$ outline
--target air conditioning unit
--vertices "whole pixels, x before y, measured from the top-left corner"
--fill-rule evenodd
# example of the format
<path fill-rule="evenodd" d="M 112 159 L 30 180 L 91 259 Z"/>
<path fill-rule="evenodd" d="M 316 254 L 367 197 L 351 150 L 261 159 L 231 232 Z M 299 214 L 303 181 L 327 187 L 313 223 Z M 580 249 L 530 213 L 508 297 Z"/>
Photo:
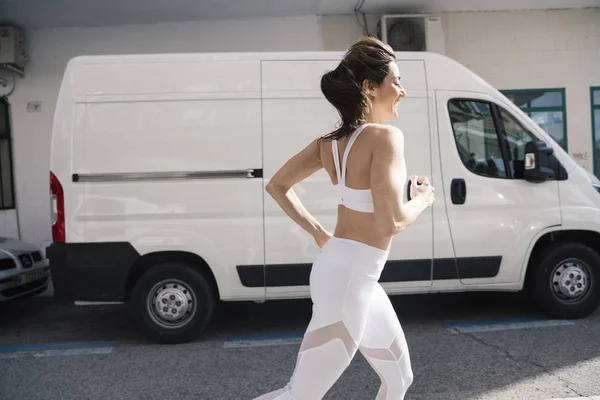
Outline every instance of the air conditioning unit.
<path fill-rule="evenodd" d="M 445 40 L 442 25 L 442 21 L 441 16 L 437 15 L 423 14 L 383 14 L 379 23 L 380 35 L 380 39 L 391 46 L 396 51 L 424 51 L 445 54 Z"/>
<path fill-rule="evenodd" d="M 23 35 L 20 29 L 14 26 L 0 26 L 0 68 L 4 68 L 9 69 L 22 75 L 24 75 L 24 71 L 25 65 L 28 59 L 28 56 L 25 50 Z"/>

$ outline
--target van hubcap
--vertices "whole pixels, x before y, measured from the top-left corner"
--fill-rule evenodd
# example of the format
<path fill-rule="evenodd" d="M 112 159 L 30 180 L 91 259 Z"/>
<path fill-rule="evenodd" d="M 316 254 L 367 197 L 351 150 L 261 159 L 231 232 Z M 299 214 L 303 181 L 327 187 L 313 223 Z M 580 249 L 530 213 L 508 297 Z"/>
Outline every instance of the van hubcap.
<path fill-rule="evenodd" d="M 185 283 L 178 280 L 170 279 L 159 282 L 155 285 L 150 292 L 148 298 L 147 305 L 149 313 L 154 322 L 163 327 L 172 329 L 179 328 L 187 324 L 194 315 L 196 311 L 196 302 L 195 295 Z"/>
<path fill-rule="evenodd" d="M 589 269 L 587 265 L 580 260 L 569 260 L 561 263 L 554 270 L 552 276 L 552 287 L 555 297 L 559 300 L 565 303 L 571 303 L 579 301 L 587 294 L 589 290 L 590 281 Z"/>

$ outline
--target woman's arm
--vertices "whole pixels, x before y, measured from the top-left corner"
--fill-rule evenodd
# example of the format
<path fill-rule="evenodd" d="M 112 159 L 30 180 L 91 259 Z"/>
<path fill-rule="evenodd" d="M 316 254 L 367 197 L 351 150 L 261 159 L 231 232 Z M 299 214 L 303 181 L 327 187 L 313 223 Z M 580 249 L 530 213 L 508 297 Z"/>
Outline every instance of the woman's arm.
<path fill-rule="evenodd" d="M 433 191 L 427 180 L 424 185 L 417 185 L 416 177 L 411 178 L 418 196 L 403 204 L 403 190 L 405 182 L 398 178 L 405 175 L 404 167 L 404 138 L 402 132 L 396 128 L 389 126 L 379 132 L 374 148 L 371 171 L 371 184 L 375 213 L 376 224 L 383 235 L 392 236 L 405 229 L 414 222 L 421 213 L 434 202 Z"/>
<path fill-rule="evenodd" d="M 314 140 L 305 148 L 291 158 L 275 173 L 266 186 L 266 190 L 279 205 L 288 216 L 308 233 L 315 238 L 320 247 L 324 244 L 331 235 L 321 225 L 305 208 L 295 193 L 292 187 L 299 182 L 305 179 L 316 172 L 323 167 L 321 159 L 318 141 Z"/>

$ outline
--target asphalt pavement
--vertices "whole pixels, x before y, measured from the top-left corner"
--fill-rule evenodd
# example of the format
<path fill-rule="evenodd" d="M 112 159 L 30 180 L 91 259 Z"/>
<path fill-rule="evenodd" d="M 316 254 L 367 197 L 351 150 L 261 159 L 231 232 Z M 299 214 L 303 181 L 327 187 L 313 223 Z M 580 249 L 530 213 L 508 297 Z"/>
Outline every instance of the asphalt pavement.
<path fill-rule="evenodd" d="M 49 297 L 38 297 L 26 301 L 0 305 L 0 400 L 83 400 L 160 399 L 237 400 L 250 399 L 284 385 L 292 372 L 301 337 L 310 317 L 310 302 L 306 300 L 289 300 L 259 304 L 245 302 L 221 304 L 213 321 L 203 336 L 195 342 L 178 345 L 159 345 L 146 340 L 132 323 L 127 306 L 78 306 L 57 304 Z M 600 311 L 585 319 L 566 321 L 551 320 L 532 308 L 524 295 L 504 293 L 459 293 L 449 294 L 393 296 L 392 300 L 407 337 L 415 379 L 405 399 L 459 400 L 482 399 L 520 399 L 542 400 L 600 395 Z M 352 363 L 324 399 L 375 400 L 380 380 L 358 352 Z"/>

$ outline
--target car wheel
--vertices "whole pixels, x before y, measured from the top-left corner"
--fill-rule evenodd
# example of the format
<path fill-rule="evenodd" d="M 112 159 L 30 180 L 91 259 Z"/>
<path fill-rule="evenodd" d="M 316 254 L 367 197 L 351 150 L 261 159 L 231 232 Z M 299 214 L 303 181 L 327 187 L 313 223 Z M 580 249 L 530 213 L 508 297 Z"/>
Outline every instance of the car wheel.
<path fill-rule="evenodd" d="M 598 280 L 600 273 L 600 256 L 592 249 L 582 244 L 576 243 L 560 243 L 544 249 L 533 261 L 530 287 L 533 298 L 543 311 L 555 318 L 580 318 L 588 316 L 597 308 L 600 301 L 600 288 Z"/>
<path fill-rule="evenodd" d="M 136 283 L 133 290 L 130 305 L 141 328 L 149 338 L 159 343 L 182 343 L 191 341 L 199 337 L 211 319 L 214 313 L 216 302 L 213 288 L 200 272 L 188 265 L 174 262 L 170 262 L 155 266 L 143 274 Z"/>

